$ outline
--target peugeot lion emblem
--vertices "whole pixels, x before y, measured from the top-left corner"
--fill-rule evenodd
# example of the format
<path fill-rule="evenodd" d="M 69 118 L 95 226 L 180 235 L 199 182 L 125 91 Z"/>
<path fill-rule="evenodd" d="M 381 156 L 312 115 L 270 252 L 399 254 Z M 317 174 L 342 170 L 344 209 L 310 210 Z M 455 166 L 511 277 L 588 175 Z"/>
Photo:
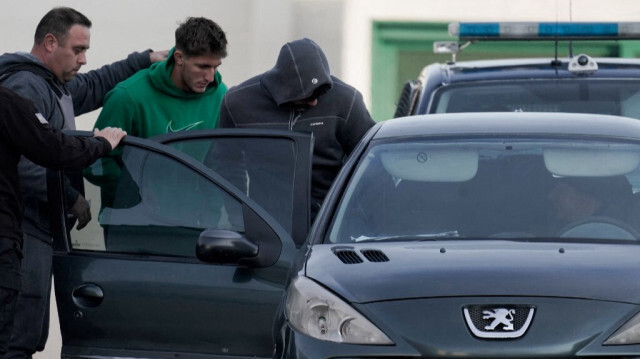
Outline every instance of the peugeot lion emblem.
<path fill-rule="evenodd" d="M 526 305 L 501 305 L 497 306 L 475 305 L 471 305 L 463 308 L 464 316 L 467 324 L 470 330 L 475 336 L 480 338 L 503 339 L 508 339 L 519 338 L 525 334 L 533 318 L 535 307 Z"/>
<path fill-rule="evenodd" d="M 491 324 L 483 328 L 490 331 L 495 330 L 498 325 L 502 325 L 504 331 L 513 331 L 514 327 L 513 323 L 515 311 L 514 309 L 508 309 L 500 308 L 493 311 L 489 310 L 483 310 L 483 319 L 489 319 L 493 320 Z"/>

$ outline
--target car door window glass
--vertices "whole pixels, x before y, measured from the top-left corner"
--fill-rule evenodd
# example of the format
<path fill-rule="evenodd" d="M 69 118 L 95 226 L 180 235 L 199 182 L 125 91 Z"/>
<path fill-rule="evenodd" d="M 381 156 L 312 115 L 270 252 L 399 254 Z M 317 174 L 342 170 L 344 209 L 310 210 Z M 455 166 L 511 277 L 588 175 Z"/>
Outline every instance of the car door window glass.
<path fill-rule="evenodd" d="M 296 147 L 294 141 L 287 138 L 272 138 L 251 137 L 241 138 L 190 139 L 168 143 L 168 145 L 188 154 L 215 171 L 241 190 L 245 194 L 266 210 L 270 214 L 292 235 L 294 199 L 294 185 L 296 157 Z"/>
<path fill-rule="evenodd" d="M 219 228 L 243 232 L 242 207 L 239 201 L 231 196 L 204 176 L 182 163 L 164 155 L 126 145 L 120 155 L 100 159 L 83 172 L 91 181 L 85 181 L 85 196 L 91 200 L 93 219 L 88 227 L 79 231 L 74 229 L 71 233 L 72 249 L 97 250 L 110 252 L 189 257 L 195 257 L 195 243 L 200 233 L 206 228 Z"/>

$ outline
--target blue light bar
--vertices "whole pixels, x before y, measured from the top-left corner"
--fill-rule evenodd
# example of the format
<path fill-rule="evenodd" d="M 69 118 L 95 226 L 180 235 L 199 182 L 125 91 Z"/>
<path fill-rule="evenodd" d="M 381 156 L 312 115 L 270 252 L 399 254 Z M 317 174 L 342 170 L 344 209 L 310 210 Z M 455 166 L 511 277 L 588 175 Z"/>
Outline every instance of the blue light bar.
<path fill-rule="evenodd" d="M 459 37 L 460 41 L 490 40 L 597 40 L 640 39 L 640 22 L 601 23 L 593 22 L 494 22 L 457 22 L 449 25 L 449 32 L 451 36 Z"/>

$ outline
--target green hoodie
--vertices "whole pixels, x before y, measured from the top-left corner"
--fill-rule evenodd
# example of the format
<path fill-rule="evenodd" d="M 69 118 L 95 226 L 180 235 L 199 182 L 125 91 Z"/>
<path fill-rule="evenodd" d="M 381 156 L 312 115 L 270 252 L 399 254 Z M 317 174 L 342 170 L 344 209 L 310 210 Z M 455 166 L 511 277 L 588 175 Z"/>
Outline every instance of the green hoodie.
<path fill-rule="evenodd" d="M 200 129 L 215 128 L 218 121 L 221 103 L 227 89 L 222 80 L 219 71 L 214 74 L 214 82 L 202 93 L 188 93 L 176 87 L 171 78 L 171 72 L 174 65 L 173 54 L 176 49 L 172 49 L 166 61 L 154 64 L 150 68 L 139 71 L 128 79 L 120 83 L 106 95 L 103 108 L 94 127 L 101 129 L 105 127 L 119 127 L 125 130 L 130 135 L 146 138 L 166 133 L 192 129 Z"/>
<path fill-rule="evenodd" d="M 174 65 L 173 54 L 176 49 L 172 49 L 165 61 L 153 64 L 150 68 L 141 70 L 126 80 L 121 82 L 105 96 L 104 105 L 95 125 L 96 128 L 119 127 L 125 130 L 130 135 L 145 138 L 167 133 L 196 129 L 213 129 L 217 126 L 222 100 L 228 87 L 222 82 L 220 73 L 216 71 L 213 81 L 203 93 L 188 93 L 176 87 L 170 77 Z M 90 182 L 101 187 L 102 200 L 101 208 L 114 206 L 115 192 L 122 193 L 117 190 L 119 181 L 126 177 L 121 178 L 122 148 L 120 147 L 82 172 Z M 128 200 L 119 194 L 118 202 L 122 201 L 129 202 L 126 206 L 135 205 L 138 199 L 134 196 Z"/>

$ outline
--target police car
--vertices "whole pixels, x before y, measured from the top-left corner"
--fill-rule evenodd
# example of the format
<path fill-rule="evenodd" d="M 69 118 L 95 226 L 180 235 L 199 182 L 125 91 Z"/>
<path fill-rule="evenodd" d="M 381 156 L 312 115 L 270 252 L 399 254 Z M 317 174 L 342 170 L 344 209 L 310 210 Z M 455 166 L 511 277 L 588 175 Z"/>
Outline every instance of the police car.
<path fill-rule="evenodd" d="M 502 23 L 453 23 L 449 25 L 449 34 L 459 41 L 434 42 L 434 52 L 453 54 L 450 62 L 429 64 L 421 72 L 418 79 L 406 82 L 397 105 L 395 117 L 423 114 L 462 112 L 512 111 L 519 112 L 570 112 L 606 114 L 640 118 L 640 59 L 626 58 L 595 58 L 586 53 L 572 54 L 573 42 L 592 40 L 636 40 L 640 38 L 640 23 L 523 23 L 506 22 Z M 457 57 L 464 57 L 462 50 L 477 43 L 488 41 L 547 41 L 556 47 L 549 50 L 555 56 L 544 58 L 457 61 Z M 558 43 L 569 47 L 569 57 L 563 57 L 558 55 Z"/>

